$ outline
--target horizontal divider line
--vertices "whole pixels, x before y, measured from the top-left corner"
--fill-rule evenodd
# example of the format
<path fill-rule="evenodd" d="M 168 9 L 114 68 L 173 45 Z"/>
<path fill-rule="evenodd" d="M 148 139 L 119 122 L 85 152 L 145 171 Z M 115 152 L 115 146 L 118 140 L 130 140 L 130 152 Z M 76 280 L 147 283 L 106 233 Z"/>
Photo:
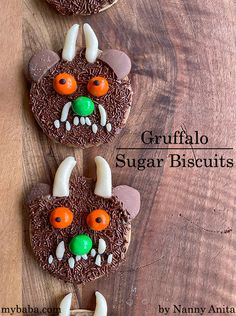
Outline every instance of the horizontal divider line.
<path fill-rule="evenodd" d="M 232 150 L 235 148 L 223 148 L 225 147 L 219 148 L 210 148 L 194 147 L 183 148 L 173 147 L 168 147 L 156 148 L 151 147 L 147 148 L 116 148 L 116 150 Z"/>

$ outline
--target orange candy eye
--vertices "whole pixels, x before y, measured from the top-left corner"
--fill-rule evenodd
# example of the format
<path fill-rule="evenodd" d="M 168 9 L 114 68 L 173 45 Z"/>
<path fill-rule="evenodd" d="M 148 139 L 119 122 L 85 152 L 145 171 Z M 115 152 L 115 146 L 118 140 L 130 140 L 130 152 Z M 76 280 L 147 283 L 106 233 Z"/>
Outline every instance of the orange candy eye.
<path fill-rule="evenodd" d="M 55 228 L 59 228 L 59 229 L 68 227 L 69 226 L 70 226 L 73 220 L 73 213 L 69 208 L 63 207 L 58 207 L 53 210 L 50 215 L 50 221 L 51 225 Z"/>
<path fill-rule="evenodd" d="M 74 93 L 77 89 L 77 84 L 75 79 L 73 75 L 66 73 L 61 73 L 56 76 L 53 81 L 53 86 L 56 92 L 61 95 L 69 95 Z"/>
<path fill-rule="evenodd" d="M 105 230 L 108 226 L 110 222 L 110 217 L 108 213 L 105 210 L 99 209 L 91 212 L 87 217 L 87 223 L 90 228 L 91 229 L 95 231 L 100 231 Z"/>
<path fill-rule="evenodd" d="M 93 77 L 93 78 L 89 80 L 87 87 L 88 90 L 90 94 L 96 97 L 100 97 L 106 95 L 109 89 L 109 85 L 107 80 L 103 77 L 97 76 L 99 77 Z"/>

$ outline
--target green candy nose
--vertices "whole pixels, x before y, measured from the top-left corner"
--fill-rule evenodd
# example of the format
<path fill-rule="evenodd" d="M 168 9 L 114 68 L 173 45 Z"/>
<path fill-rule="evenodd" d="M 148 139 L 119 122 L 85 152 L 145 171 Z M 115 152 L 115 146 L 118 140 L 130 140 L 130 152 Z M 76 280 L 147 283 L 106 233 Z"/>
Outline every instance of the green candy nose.
<path fill-rule="evenodd" d="M 92 239 L 88 236 L 83 234 L 81 235 L 77 235 L 72 238 L 69 244 L 69 248 L 72 254 L 82 256 L 86 254 L 88 254 L 92 247 Z"/>
<path fill-rule="evenodd" d="M 72 102 L 72 108 L 75 113 L 80 116 L 87 116 L 91 115 L 94 111 L 94 102 L 89 98 L 84 96 L 80 96 Z"/>

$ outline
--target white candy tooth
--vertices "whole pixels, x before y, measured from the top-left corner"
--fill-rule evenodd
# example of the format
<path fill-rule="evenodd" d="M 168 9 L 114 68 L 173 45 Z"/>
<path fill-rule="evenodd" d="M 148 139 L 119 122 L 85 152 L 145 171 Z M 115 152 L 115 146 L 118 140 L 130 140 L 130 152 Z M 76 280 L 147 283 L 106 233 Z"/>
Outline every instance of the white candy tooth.
<path fill-rule="evenodd" d="M 85 125 L 85 118 L 83 117 L 81 117 L 80 120 L 81 125 Z"/>
<path fill-rule="evenodd" d="M 109 122 L 106 126 L 107 131 L 110 132 L 111 132 L 112 128 L 111 122 L 110 124 Z"/>
<path fill-rule="evenodd" d="M 66 121 L 66 130 L 69 131 L 71 130 L 71 125 L 69 121 Z"/>
<path fill-rule="evenodd" d="M 91 126 L 91 122 L 89 118 L 87 116 L 85 119 L 85 123 L 89 126 Z"/>
<path fill-rule="evenodd" d="M 76 115 L 76 117 L 74 117 L 73 122 L 74 125 L 77 126 L 79 125 L 79 119 Z"/>
<path fill-rule="evenodd" d="M 108 257 L 107 262 L 109 264 L 113 263 L 112 262 L 113 256 L 111 253 Z"/>
<path fill-rule="evenodd" d="M 53 260 L 53 256 L 51 254 L 48 259 L 48 263 L 51 264 L 52 264 Z"/>
<path fill-rule="evenodd" d="M 55 128 L 57 128 L 57 130 L 60 126 L 60 121 L 59 120 L 55 120 L 54 123 Z"/>
<path fill-rule="evenodd" d="M 99 239 L 98 252 L 99 254 L 103 254 L 105 252 L 106 248 L 106 243 L 104 239 Z"/>
<path fill-rule="evenodd" d="M 72 257 L 71 256 L 68 260 L 69 267 L 72 269 L 74 268 L 75 262 L 74 258 Z"/>
<path fill-rule="evenodd" d="M 91 256 L 94 257 L 96 256 L 96 251 L 97 250 L 93 249 L 91 251 Z"/>
<path fill-rule="evenodd" d="M 99 254 L 96 256 L 95 263 L 97 266 L 101 266 L 101 256 Z"/>
<path fill-rule="evenodd" d="M 94 134 L 96 134 L 98 130 L 98 128 L 96 124 L 93 124 L 92 126 L 92 130 Z"/>
<path fill-rule="evenodd" d="M 56 251 L 56 256 L 59 261 L 62 260 L 62 259 L 64 255 L 65 250 L 65 246 L 64 241 L 61 241 L 58 245 Z"/>
<path fill-rule="evenodd" d="M 85 260 L 89 259 L 88 258 L 86 254 L 81 257 Z"/>
<path fill-rule="evenodd" d="M 81 260 L 81 256 L 77 255 L 76 257 L 76 261 L 80 261 Z"/>

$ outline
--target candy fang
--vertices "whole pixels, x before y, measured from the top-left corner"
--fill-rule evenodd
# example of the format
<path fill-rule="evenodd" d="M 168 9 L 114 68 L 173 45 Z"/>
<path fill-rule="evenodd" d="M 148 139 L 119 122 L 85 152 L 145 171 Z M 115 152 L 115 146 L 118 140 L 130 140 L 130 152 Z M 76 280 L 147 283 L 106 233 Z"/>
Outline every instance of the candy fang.
<path fill-rule="evenodd" d="M 100 115 L 101 118 L 100 123 L 101 126 L 105 126 L 106 124 L 107 119 L 107 115 L 106 111 L 103 106 L 99 104 L 98 107 Z"/>
<path fill-rule="evenodd" d="M 64 241 L 61 241 L 58 245 L 56 251 L 56 256 L 59 261 L 61 261 L 63 258 L 65 251 L 65 246 Z"/>
<path fill-rule="evenodd" d="M 98 251 L 98 252 L 100 255 L 104 253 L 106 249 L 106 244 L 105 240 L 100 238 L 99 240 Z"/>

